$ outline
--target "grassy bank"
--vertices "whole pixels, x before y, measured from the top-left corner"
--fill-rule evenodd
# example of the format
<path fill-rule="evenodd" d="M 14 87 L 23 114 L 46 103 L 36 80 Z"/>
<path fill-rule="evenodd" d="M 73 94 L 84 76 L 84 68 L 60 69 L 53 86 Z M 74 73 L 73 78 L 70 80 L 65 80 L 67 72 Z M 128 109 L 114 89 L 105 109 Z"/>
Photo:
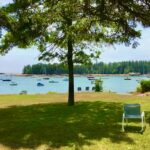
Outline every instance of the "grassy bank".
<path fill-rule="evenodd" d="M 27 150 L 25 149 L 47 150 L 51 149 L 74 150 L 74 149 L 78 150 L 82 149 L 89 150 L 128 150 L 150 150 L 150 143 L 149 145 L 150 138 L 150 96 L 143 96 L 122 95 L 103 93 L 81 93 L 76 95 L 76 105 L 72 107 L 68 107 L 66 104 L 67 94 L 58 94 L 36 95 L 0 95 L 0 149 L 4 150 L 15 149 L 19 150 L 20 149 Z M 132 123 L 126 128 L 126 132 L 124 134 L 121 130 L 122 107 L 124 103 L 140 103 L 143 109 L 146 113 L 146 118 L 147 122 L 145 131 L 142 135 L 140 132 L 140 124 L 137 122 Z"/>

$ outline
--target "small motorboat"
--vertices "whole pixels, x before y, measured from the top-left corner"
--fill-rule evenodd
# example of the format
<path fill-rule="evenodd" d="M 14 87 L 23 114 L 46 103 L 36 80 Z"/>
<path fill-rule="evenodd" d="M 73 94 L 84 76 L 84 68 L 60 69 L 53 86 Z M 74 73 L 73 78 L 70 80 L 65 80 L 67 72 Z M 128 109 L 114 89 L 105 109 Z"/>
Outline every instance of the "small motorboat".
<path fill-rule="evenodd" d="M 67 78 L 63 79 L 63 81 L 70 81 L 68 80 L 70 79 Z"/>
<path fill-rule="evenodd" d="M 49 80 L 49 77 L 45 77 L 42 79 L 46 80 Z"/>
<path fill-rule="evenodd" d="M 17 86 L 18 84 L 14 82 L 13 82 L 8 85 L 12 86 Z"/>
<path fill-rule="evenodd" d="M 2 79 L 2 81 L 6 81 L 7 82 L 11 81 L 11 79 Z"/>
<path fill-rule="evenodd" d="M 20 95 L 27 94 L 27 92 L 28 91 L 24 90 L 19 93 Z"/>
<path fill-rule="evenodd" d="M 88 76 L 88 78 L 87 76 L 88 80 L 95 80 L 95 77 L 93 76 Z"/>
<path fill-rule="evenodd" d="M 127 77 L 125 78 L 123 79 L 125 80 L 131 80 L 131 78 Z"/>
<path fill-rule="evenodd" d="M 60 83 L 57 81 L 52 80 L 50 81 L 48 82 L 50 83 Z"/>
<path fill-rule="evenodd" d="M 97 79 L 93 78 L 88 78 L 88 80 L 95 81 Z"/>
<path fill-rule="evenodd" d="M 39 82 L 38 84 L 37 82 L 37 86 L 44 86 L 44 84 Z"/>
<path fill-rule="evenodd" d="M 88 80 L 90 78 L 96 78 L 93 76 L 87 76 Z"/>

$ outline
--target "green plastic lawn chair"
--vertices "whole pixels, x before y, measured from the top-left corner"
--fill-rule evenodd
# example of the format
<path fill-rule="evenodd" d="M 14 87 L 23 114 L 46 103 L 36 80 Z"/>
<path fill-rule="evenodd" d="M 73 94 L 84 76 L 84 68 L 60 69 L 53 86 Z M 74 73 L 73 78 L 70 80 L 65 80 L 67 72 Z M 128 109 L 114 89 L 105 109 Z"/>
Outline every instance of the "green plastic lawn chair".
<path fill-rule="evenodd" d="M 141 114 L 140 104 L 125 104 L 124 107 L 124 111 L 122 119 L 122 131 L 125 131 L 124 127 L 125 123 L 125 119 L 127 123 L 128 119 L 141 119 L 142 128 L 141 131 L 145 130 L 144 129 L 145 119 L 145 114 L 143 111 Z"/>

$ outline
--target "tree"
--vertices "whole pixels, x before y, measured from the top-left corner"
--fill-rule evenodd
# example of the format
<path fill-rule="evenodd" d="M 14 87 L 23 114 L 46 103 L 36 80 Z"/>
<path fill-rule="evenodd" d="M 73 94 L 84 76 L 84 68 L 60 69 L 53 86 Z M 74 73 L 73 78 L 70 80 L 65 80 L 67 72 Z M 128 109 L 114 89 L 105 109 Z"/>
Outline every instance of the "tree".
<path fill-rule="evenodd" d="M 37 45 L 39 50 L 41 51 L 41 55 L 40 59 L 51 61 L 51 59 L 56 58 L 63 62 L 67 63 L 68 67 L 69 81 L 69 88 L 68 105 L 74 105 L 74 70 L 73 63 L 90 63 L 91 58 L 97 58 L 100 54 L 100 45 L 104 44 L 125 43 L 126 45 L 130 45 L 132 40 L 133 40 L 141 36 L 140 31 L 137 31 L 136 27 L 138 22 L 142 23 L 145 27 L 150 25 L 150 2 L 147 0 L 89 0 L 20 0 L 14 0 L 14 2 L 1 9 L 5 12 L 7 12 L 9 17 L 11 17 L 11 30 L 5 34 L 1 41 L 0 51 L 3 53 L 9 52 L 7 51 L 14 46 L 24 48 L 28 47 L 32 45 Z M 133 42 L 133 47 L 137 47 L 137 42 Z"/>
<path fill-rule="evenodd" d="M 0 8 L 0 39 L 2 35 L 2 30 L 3 28 L 7 30 L 9 28 L 11 31 L 11 23 L 10 25 L 11 21 L 9 17 L 8 17 L 6 12 L 1 9 L 3 8 Z"/>
<path fill-rule="evenodd" d="M 29 65 L 25 66 L 23 69 L 23 73 L 26 74 L 33 74 L 32 69 L 33 68 Z"/>

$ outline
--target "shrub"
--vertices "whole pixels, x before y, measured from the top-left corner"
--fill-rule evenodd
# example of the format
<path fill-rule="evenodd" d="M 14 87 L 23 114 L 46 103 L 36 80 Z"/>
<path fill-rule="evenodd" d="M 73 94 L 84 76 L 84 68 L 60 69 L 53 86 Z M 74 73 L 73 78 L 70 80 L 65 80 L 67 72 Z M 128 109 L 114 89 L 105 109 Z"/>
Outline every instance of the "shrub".
<path fill-rule="evenodd" d="M 150 80 L 142 80 L 140 83 L 141 91 L 142 93 L 147 92 L 149 92 L 150 90 Z"/>
<path fill-rule="evenodd" d="M 141 86 L 139 86 L 136 88 L 136 92 L 141 93 L 142 91 Z"/>
<path fill-rule="evenodd" d="M 99 80 L 95 80 L 95 92 L 102 92 L 103 90 L 102 84 L 103 82 L 100 78 Z"/>

